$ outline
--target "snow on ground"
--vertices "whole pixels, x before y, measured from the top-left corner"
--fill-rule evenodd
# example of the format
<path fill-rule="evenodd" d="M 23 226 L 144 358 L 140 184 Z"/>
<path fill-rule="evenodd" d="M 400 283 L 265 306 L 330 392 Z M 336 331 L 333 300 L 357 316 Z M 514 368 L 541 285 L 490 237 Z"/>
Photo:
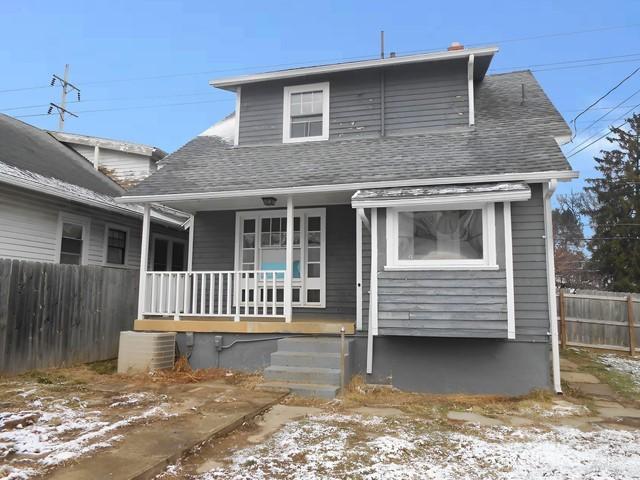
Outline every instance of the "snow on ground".
<path fill-rule="evenodd" d="M 599 361 L 609 368 L 612 368 L 618 371 L 628 374 L 632 376 L 635 384 L 640 387 L 640 359 L 629 357 L 623 357 L 612 354 L 599 355 Z"/>
<path fill-rule="evenodd" d="M 602 429 L 588 432 L 568 427 L 529 428 L 495 427 L 474 428 L 464 427 L 448 427 L 414 417 L 379 418 L 356 415 L 319 415 L 287 424 L 271 438 L 260 445 L 243 449 L 235 453 L 228 465 L 214 469 L 196 478 L 201 480 L 228 479 L 265 479 L 272 478 L 295 479 L 361 478 L 366 479 L 523 479 L 552 478 L 590 480 L 640 479 L 640 431 Z"/>
<path fill-rule="evenodd" d="M 137 394 L 117 397 L 111 405 L 125 407 L 123 415 L 109 411 L 107 416 L 103 411 L 88 407 L 87 403 L 76 397 L 55 399 L 51 397 L 37 398 L 36 389 L 23 392 L 22 397 L 29 399 L 26 409 L 10 412 L 0 412 L 0 479 L 24 479 L 40 474 L 47 468 L 100 449 L 108 447 L 122 438 L 116 431 L 126 426 L 145 421 L 169 416 L 162 405 L 146 406 L 133 411 L 131 407 L 137 405 L 143 400 L 152 400 L 148 393 L 142 397 Z"/>

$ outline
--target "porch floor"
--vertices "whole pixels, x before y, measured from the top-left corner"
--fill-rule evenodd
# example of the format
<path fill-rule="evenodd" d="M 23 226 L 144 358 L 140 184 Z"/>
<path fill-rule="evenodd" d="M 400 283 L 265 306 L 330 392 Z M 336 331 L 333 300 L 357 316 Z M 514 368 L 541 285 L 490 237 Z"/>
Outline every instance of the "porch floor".
<path fill-rule="evenodd" d="M 317 334 L 340 334 L 341 328 L 345 328 L 345 334 L 350 335 L 355 334 L 355 318 L 346 315 L 306 314 L 294 314 L 291 323 L 285 322 L 283 318 L 247 317 L 238 322 L 228 317 L 189 317 L 182 320 L 175 320 L 171 317 L 150 317 L 134 320 L 134 331 L 185 332 L 193 332 L 204 333 L 208 332 L 225 333 L 264 333 Z"/>

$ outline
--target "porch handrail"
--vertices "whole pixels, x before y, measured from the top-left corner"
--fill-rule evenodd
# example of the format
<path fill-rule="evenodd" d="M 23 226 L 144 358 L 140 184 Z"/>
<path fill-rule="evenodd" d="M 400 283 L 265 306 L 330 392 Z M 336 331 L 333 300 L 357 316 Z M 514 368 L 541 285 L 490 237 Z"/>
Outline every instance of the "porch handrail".
<path fill-rule="evenodd" d="M 171 315 L 176 319 L 183 317 L 230 317 L 237 321 L 244 317 L 284 317 L 284 305 L 278 298 L 278 291 L 284 282 L 285 270 L 209 270 L 193 271 L 148 271 L 144 273 L 146 277 L 143 315 Z"/>

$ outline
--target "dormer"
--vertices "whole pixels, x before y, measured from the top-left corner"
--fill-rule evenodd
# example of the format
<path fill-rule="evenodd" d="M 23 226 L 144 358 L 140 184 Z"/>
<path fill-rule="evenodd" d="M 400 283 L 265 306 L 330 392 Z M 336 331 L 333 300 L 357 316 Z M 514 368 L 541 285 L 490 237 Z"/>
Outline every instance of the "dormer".
<path fill-rule="evenodd" d="M 474 105 L 474 84 L 483 80 L 497 47 L 466 48 L 454 43 L 449 50 L 422 54 L 300 68 L 214 80 L 210 82 L 212 86 L 234 92 L 236 97 L 234 145 L 243 146 L 340 140 L 359 138 L 422 134 L 436 130 L 447 130 L 473 127 L 475 122 Z"/>

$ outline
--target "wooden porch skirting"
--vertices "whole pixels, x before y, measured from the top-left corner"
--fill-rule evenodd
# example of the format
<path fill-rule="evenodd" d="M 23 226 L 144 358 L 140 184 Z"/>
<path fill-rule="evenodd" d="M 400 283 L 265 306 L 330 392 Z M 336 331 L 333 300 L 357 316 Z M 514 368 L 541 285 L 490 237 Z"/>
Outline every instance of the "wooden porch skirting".
<path fill-rule="evenodd" d="M 183 320 L 175 320 L 171 318 L 148 318 L 134 320 L 134 331 L 184 332 L 191 332 L 204 333 L 208 332 L 225 333 L 250 333 L 273 334 L 277 333 L 296 334 L 340 334 L 341 328 L 345 328 L 345 334 L 352 336 L 355 332 L 355 322 L 352 318 L 340 317 L 311 316 L 303 315 L 297 316 L 295 313 L 291 323 L 287 323 L 281 318 L 249 318 L 236 322 L 227 317 L 189 317 Z"/>

